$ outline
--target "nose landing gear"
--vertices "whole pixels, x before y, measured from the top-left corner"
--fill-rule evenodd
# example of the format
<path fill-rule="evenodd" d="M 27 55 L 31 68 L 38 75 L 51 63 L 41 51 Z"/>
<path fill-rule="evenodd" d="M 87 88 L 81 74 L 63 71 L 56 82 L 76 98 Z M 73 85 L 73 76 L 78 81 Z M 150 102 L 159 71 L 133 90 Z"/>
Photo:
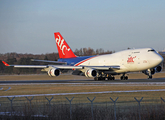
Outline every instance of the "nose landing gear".
<path fill-rule="evenodd" d="M 147 77 L 149 78 L 147 79 L 152 79 L 152 75 Z"/>
<path fill-rule="evenodd" d="M 152 69 L 148 69 L 148 79 L 152 79 L 152 74 L 156 73 L 154 72 L 156 71 L 152 71 L 155 69 L 150 70 Z"/>

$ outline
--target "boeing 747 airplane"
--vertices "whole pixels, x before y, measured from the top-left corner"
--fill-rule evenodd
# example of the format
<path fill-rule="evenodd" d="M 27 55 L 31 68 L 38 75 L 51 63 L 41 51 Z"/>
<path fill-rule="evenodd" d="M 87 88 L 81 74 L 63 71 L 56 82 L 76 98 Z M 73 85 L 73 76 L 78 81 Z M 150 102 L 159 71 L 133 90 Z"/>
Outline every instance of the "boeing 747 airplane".
<path fill-rule="evenodd" d="M 152 75 L 162 70 L 162 67 L 159 65 L 162 63 L 163 59 L 161 55 L 157 53 L 154 49 L 150 48 L 136 49 L 131 49 L 118 52 L 111 54 L 100 55 L 92 56 L 87 56 L 79 57 L 75 55 L 69 46 L 63 38 L 59 32 L 54 33 L 54 34 L 57 47 L 59 53 L 59 57 L 58 61 L 37 60 L 34 59 L 33 61 L 38 61 L 42 62 L 55 63 L 59 65 L 10 65 L 3 61 L 4 65 L 8 66 L 12 66 L 18 68 L 39 68 L 47 72 L 49 76 L 53 77 L 54 76 L 59 76 L 62 71 L 65 70 L 73 70 L 72 74 L 75 75 L 83 75 L 87 77 L 93 77 L 95 81 L 96 80 L 115 80 L 115 75 L 120 75 L 121 73 L 121 80 L 127 80 L 128 78 L 129 77 L 124 74 L 131 72 L 138 72 L 140 71 L 148 76 L 149 79 L 152 79 Z"/>

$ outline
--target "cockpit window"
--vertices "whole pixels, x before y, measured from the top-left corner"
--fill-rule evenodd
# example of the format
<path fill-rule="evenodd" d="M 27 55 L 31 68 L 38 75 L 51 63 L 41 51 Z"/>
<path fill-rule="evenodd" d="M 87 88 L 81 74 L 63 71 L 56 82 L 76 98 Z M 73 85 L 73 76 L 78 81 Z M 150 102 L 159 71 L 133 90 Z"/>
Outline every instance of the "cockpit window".
<path fill-rule="evenodd" d="M 152 50 L 148 50 L 148 52 L 155 52 L 155 50 L 153 48 Z"/>

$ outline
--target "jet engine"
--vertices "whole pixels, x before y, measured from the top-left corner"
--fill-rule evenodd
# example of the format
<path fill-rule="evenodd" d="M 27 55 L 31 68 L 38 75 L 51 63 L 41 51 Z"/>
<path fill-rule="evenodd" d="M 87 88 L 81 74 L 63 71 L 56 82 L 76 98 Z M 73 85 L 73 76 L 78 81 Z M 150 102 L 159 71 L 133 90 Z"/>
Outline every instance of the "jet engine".
<path fill-rule="evenodd" d="M 155 68 L 156 72 L 161 72 L 162 68 L 161 66 L 158 66 Z"/>
<path fill-rule="evenodd" d="M 94 69 L 89 69 L 85 71 L 85 76 L 88 77 L 96 77 L 97 73 L 98 72 Z"/>
<path fill-rule="evenodd" d="M 155 74 L 157 72 L 161 72 L 162 68 L 161 66 L 158 66 L 152 69 L 149 70 L 151 71 L 146 70 L 141 72 L 147 75 L 149 75 L 149 72 L 151 72 L 151 75 Z"/>
<path fill-rule="evenodd" d="M 48 74 L 50 77 L 59 76 L 60 74 L 60 70 L 57 68 L 52 68 L 54 69 L 50 69 L 48 72 Z"/>

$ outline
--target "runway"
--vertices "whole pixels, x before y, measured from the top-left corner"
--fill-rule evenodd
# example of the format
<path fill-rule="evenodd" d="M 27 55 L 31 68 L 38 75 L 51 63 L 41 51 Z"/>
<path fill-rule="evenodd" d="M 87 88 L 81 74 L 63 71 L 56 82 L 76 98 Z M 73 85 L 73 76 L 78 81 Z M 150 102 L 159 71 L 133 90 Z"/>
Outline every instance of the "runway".
<path fill-rule="evenodd" d="M 0 84 L 32 84 L 39 83 L 44 84 L 49 83 L 47 84 L 51 83 L 49 84 L 53 83 L 56 84 L 54 83 L 67 84 L 83 83 L 86 84 L 115 84 L 113 83 L 117 84 L 121 84 L 134 83 L 134 84 L 141 83 L 150 83 L 154 84 L 158 83 L 165 84 L 165 78 L 155 78 L 153 79 L 138 79 L 122 80 L 105 80 L 101 81 L 87 80 L 13 80 L 15 81 L 11 80 L 9 82 L 9 80 L 7 81 L 3 80 L 5 81 L 0 81 Z"/>
<path fill-rule="evenodd" d="M 0 98 L 5 97 L 24 97 L 43 96 L 53 96 L 72 95 L 79 95 L 98 94 L 102 94 L 121 93 L 126 93 L 153 92 L 160 92 L 160 91 L 164 92 L 165 90 L 165 78 L 155 78 L 150 80 L 148 79 L 137 79 L 121 80 L 117 79 L 117 80 L 102 81 L 86 80 L 82 79 L 76 80 L 71 79 L 71 80 L 23 80 L 8 80 L 0 81 L 1 93 L 1 94 L 6 93 L 4 95 L 0 95 Z M 27 94 L 17 94 L 13 95 L 13 93 L 10 95 L 7 94 L 14 91 L 19 93 L 21 88 Z M 41 87 L 45 90 L 43 94 L 37 91 L 42 88 L 39 87 Z M 64 90 L 67 86 L 68 91 Z M 33 90 L 33 95 L 31 92 L 32 88 Z M 74 92 L 71 90 L 75 89 L 75 91 Z M 60 91 L 59 92 L 59 87 L 60 87 Z M 81 90 L 78 89 L 81 88 Z M 98 87 L 99 89 L 96 88 Z M 53 90 L 54 92 L 51 91 Z"/>
<path fill-rule="evenodd" d="M 135 90 L 121 91 L 109 91 L 95 92 L 82 92 L 68 93 L 61 93 L 47 94 L 40 94 L 26 95 L 12 95 L 4 96 L 0 96 L 0 98 L 13 97 L 11 98 L 20 97 L 29 97 L 44 96 L 58 96 L 63 95 L 61 96 L 66 95 L 78 95 L 93 94 L 100 94 L 115 93 L 128 93 L 143 92 L 159 92 L 157 91 L 161 92 L 159 91 L 165 91 L 165 89 L 158 89 L 154 90 Z"/>

